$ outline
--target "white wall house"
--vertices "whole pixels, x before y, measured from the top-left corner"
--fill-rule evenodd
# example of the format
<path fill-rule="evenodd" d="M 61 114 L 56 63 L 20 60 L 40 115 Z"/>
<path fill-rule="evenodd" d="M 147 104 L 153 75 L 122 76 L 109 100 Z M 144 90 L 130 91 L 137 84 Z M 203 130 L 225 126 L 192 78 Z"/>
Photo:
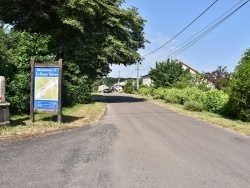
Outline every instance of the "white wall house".
<path fill-rule="evenodd" d="M 104 89 L 108 89 L 109 87 L 105 85 L 102 85 L 98 86 L 98 92 L 102 92 Z"/>
<path fill-rule="evenodd" d="M 150 77 L 148 76 L 150 75 L 145 75 L 141 77 L 142 79 L 142 85 L 145 85 L 150 86 L 152 83 L 152 81 Z"/>
<path fill-rule="evenodd" d="M 141 77 L 142 79 L 142 85 L 146 85 L 149 86 L 153 84 L 153 82 L 149 76 L 150 75 L 145 75 Z M 199 72 L 188 65 L 182 62 L 180 62 L 182 65 L 184 70 L 189 69 L 192 74 L 200 74 Z M 214 83 L 212 82 L 213 81 L 207 78 L 205 78 L 207 83 L 209 87 L 214 88 Z"/>

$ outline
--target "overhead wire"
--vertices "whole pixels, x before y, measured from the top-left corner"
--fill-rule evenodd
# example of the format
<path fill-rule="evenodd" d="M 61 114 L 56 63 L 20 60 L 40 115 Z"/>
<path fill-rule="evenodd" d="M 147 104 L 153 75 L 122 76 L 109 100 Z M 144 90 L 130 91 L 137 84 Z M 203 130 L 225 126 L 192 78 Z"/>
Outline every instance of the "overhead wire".
<path fill-rule="evenodd" d="M 194 35 L 178 46 L 175 49 L 164 55 L 165 56 L 168 55 L 166 58 L 164 58 L 163 60 L 174 56 L 173 55 L 177 55 L 195 43 L 221 24 L 222 23 L 231 16 L 237 11 L 250 1 L 249 0 L 240 5 L 240 6 L 219 21 L 218 21 L 221 18 L 245 0 L 240 1 L 208 25 Z M 212 27 L 211 25 L 217 21 L 218 21 L 216 24 L 213 25 Z M 197 36 L 199 33 L 200 35 L 198 37 L 195 38 L 194 37 Z M 162 57 L 161 57 L 156 60 L 161 60 Z M 187 43 L 190 40 L 193 39 L 191 42 Z M 204 32 L 202 34 L 200 34 L 203 30 Z M 207 29 L 209 26 L 211 26 L 209 29 Z M 206 31 L 204 31 L 205 29 L 207 29 Z M 170 54 L 169 56 L 168 54 Z M 148 67 L 148 65 L 147 66 Z"/>
<path fill-rule="evenodd" d="M 217 0 L 216 0 L 207 8 L 197 17 L 189 24 L 183 29 L 179 32 L 173 37 L 162 45 L 156 49 L 149 53 L 142 56 L 143 57 L 145 57 L 154 53 L 165 46 L 166 45 L 172 41 L 178 36 L 182 33 L 188 28 L 196 21 L 204 14 L 217 2 L 219 1 Z"/>
<path fill-rule="evenodd" d="M 228 10 L 225 12 L 220 16 L 213 21 L 208 25 L 195 34 L 184 42 L 176 47 L 174 47 L 176 48 L 172 50 L 166 54 L 165 54 L 161 57 L 157 59 L 161 60 L 161 58 L 165 59 L 167 58 L 163 58 L 163 57 L 175 51 L 182 46 L 192 39 L 206 29 L 214 23 L 225 15 L 230 11 L 237 6 L 242 2 L 245 0 L 242 0 L 236 4 Z"/>
<path fill-rule="evenodd" d="M 167 57 L 164 59 L 166 59 L 174 55 L 175 56 L 182 52 L 191 46 L 204 37 L 213 30 L 225 21 L 240 9 L 247 4 L 250 0 L 248 0 L 245 2 L 237 8 L 222 19 L 208 29 L 194 39 L 179 49 L 172 53 Z"/>

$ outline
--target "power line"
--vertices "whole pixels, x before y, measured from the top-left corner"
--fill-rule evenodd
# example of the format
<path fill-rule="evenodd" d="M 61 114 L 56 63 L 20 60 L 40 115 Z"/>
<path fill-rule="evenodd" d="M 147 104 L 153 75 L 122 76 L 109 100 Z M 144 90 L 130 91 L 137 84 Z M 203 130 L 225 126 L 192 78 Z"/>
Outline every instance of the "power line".
<path fill-rule="evenodd" d="M 230 12 L 233 9 L 239 5 L 243 0 L 242 0 L 239 2 L 231 8 L 216 19 L 212 22 L 197 33 L 191 37 L 183 43 L 177 47 L 175 47 L 180 49 L 175 50 L 175 49 L 169 52 L 168 54 L 171 54 L 162 60 L 169 58 L 170 57 L 174 57 L 172 56 L 177 55 L 191 46 L 199 40 L 201 39 L 205 36 L 210 32 L 220 25 L 222 23 L 236 12 L 241 8 L 247 3 L 249 2 L 249 0 L 240 5 L 240 6 L 231 12 Z M 222 16 L 226 15 L 229 11 L 230 13 L 228 15 L 224 17 Z M 221 20 L 217 22 L 215 22 L 221 18 L 222 17 L 223 17 Z M 188 43 L 186 43 L 192 39 L 193 39 L 191 42 Z M 213 25 L 211 24 L 216 23 Z M 200 32 L 205 31 L 202 33 Z M 193 37 L 198 36 L 195 38 Z M 209 27 L 210 26 L 212 27 Z M 205 30 L 206 29 L 208 30 Z M 198 35 L 199 34 L 201 35 Z M 180 47 L 182 48 L 179 48 Z M 174 53 L 171 53 L 172 52 Z"/>
<path fill-rule="evenodd" d="M 126 76 L 127 78 L 131 75 L 137 71 L 138 70 L 135 70 Z"/>
<path fill-rule="evenodd" d="M 183 32 L 189 27 L 196 21 L 215 4 L 218 0 L 215 1 L 204 11 L 189 24 L 183 29 L 172 38 L 168 41 L 163 44 L 163 45 L 159 47 L 155 50 L 143 56 L 144 57 L 145 57 L 154 53 L 160 49 L 162 48 L 173 40 Z"/>
<path fill-rule="evenodd" d="M 250 0 L 247 0 L 246 2 L 241 5 L 236 9 L 222 19 L 211 27 L 197 37 L 187 44 L 181 48 L 179 49 L 175 52 L 174 52 L 167 57 L 168 58 L 174 55 L 177 55 L 185 50 L 191 46 L 204 37 L 213 30 L 221 24 L 235 13 L 250 1 Z"/>
<path fill-rule="evenodd" d="M 165 58 L 163 58 L 165 56 L 169 54 L 174 54 L 171 52 L 175 52 L 175 51 L 180 49 L 181 47 L 182 46 L 188 42 L 196 36 L 206 29 L 214 23 L 225 15 L 237 6 L 242 2 L 245 0 L 242 0 L 236 4 L 228 10 L 225 12 L 220 16 L 213 21 L 208 25 L 202 29 L 194 35 L 181 44 L 171 51 L 159 58 L 167 59 Z M 169 56 L 166 57 L 168 58 Z M 162 59 L 158 59 L 160 60 Z"/>

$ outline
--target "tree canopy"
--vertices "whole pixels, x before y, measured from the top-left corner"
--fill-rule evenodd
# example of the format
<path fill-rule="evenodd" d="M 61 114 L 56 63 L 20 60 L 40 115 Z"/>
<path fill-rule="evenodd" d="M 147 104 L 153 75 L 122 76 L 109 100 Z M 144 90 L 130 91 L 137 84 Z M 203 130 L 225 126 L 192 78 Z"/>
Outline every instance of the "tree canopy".
<path fill-rule="evenodd" d="M 40 62 L 53 61 L 58 61 L 59 57 L 63 59 L 63 104 L 85 103 L 90 100 L 91 87 L 96 79 L 108 74 L 110 71 L 109 64 L 117 64 L 130 65 L 142 61 L 142 58 L 137 50 L 144 47 L 144 43 L 148 41 L 144 37 L 144 27 L 145 21 L 138 13 L 137 8 L 133 7 L 126 9 L 121 7 L 124 0 L 35 0 L 0 0 L 0 69 L 0 74 L 6 76 L 7 84 L 7 99 L 12 103 L 13 111 L 27 112 L 29 108 L 29 93 L 30 63 L 31 57 L 35 57 L 36 61 Z M 8 33 L 3 30 L 4 24 L 9 24 L 13 28 Z"/>
<path fill-rule="evenodd" d="M 106 74 L 109 70 L 108 64 L 119 64 L 130 65 L 142 60 L 140 55 L 137 50 L 144 47 L 146 40 L 143 33 L 145 20 L 139 16 L 137 9 L 133 7 L 128 9 L 124 9 L 119 6 L 125 1 L 121 0 L 77 0 L 37 0 L 33 1 L 27 0 L 0 0 L 0 20 L 7 24 L 11 24 L 16 29 L 22 31 L 34 32 L 46 35 L 50 35 L 52 38 L 50 46 L 50 50 L 55 54 L 57 58 L 62 58 L 66 61 L 72 61 L 80 66 L 79 68 L 87 73 L 91 76 L 98 74 Z"/>
<path fill-rule="evenodd" d="M 212 81 L 213 81 L 214 85 L 216 89 L 221 90 L 226 88 L 229 87 L 229 86 L 231 75 L 232 74 L 227 71 L 227 67 L 218 66 L 217 69 L 211 72 L 208 72 L 204 73 L 205 77 Z"/>
<path fill-rule="evenodd" d="M 230 92 L 229 97 L 230 95 L 231 112 L 232 112 L 234 116 L 245 121 L 250 121 L 250 49 L 248 49 L 244 54 L 238 65 L 235 69 L 235 72 L 233 73 L 232 80 L 230 84 Z"/>
<path fill-rule="evenodd" d="M 152 67 L 149 73 L 150 78 L 152 79 L 156 88 L 163 87 L 171 87 L 179 81 L 180 81 L 184 74 L 189 74 L 190 71 L 187 68 L 185 71 L 181 63 L 177 63 L 176 61 L 168 59 L 167 61 L 161 62 L 156 62 L 156 66 L 153 70 Z"/>

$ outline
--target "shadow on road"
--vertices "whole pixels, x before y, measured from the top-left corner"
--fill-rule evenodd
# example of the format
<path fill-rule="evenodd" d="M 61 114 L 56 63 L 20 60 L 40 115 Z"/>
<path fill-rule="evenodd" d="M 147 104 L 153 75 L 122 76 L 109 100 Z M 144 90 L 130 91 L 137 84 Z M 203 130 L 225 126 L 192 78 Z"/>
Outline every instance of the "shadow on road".
<path fill-rule="evenodd" d="M 111 94 L 105 94 L 104 97 L 106 103 L 134 103 L 147 101 L 145 99 L 132 97 L 133 96 L 128 96 L 120 95 L 122 96 Z"/>

